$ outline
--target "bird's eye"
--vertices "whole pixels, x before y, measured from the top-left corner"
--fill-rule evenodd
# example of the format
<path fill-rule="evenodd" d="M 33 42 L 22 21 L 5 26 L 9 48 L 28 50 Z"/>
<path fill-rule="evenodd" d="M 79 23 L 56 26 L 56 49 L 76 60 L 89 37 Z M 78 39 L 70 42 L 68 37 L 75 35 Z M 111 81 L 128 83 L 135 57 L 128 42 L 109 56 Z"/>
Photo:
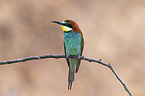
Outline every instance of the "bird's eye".
<path fill-rule="evenodd" d="M 67 24 L 68 27 L 72 28 L 72 25 L 71 24 Z"/>
<path fill-rule="evenodd" d="M 70 28 L 72 28 L 72 25 L 67 23 L 65 23 L 61 24 Z"/>

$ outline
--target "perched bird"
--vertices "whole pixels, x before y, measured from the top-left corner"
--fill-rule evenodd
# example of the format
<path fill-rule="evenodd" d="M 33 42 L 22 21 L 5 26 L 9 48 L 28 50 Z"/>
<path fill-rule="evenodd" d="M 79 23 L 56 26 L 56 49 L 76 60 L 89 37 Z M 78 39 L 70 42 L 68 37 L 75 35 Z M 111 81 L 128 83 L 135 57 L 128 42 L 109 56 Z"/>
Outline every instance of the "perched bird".
<path fill-rule="evenodd" d="M 66 58 L 68 65 L 69 69 L 68 78 L 68 90 L 71 90 L 72 84 L 75 78 L 74 79 L 75 71 L 77 74 L 80 64 L 81 61 L 80 56 L 82 56 L 82 52 L 84 47 L 84 41 L 82 32 L 76 22 L 72 20 L 66 20 L 62 22 L 56 21 L 51 21 L 60 25 L 61 25 L 62 29 L 64 33 L 64 38 L 63 36 L 64 42 L 64 46 Z M 73 58 L 70 58 L 70 56 L 75 56 L 79 57 L 77 59 Z"/>

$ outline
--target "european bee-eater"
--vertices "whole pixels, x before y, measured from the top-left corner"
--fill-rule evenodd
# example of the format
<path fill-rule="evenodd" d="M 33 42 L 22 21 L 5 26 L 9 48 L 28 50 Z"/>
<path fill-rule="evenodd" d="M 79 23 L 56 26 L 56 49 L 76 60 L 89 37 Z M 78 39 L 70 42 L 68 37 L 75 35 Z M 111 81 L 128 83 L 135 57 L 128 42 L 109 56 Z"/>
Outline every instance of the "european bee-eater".
<path fill-rule="evenodd" d="M 72 84 L 74 80 L 74 75 L 76 71 L 77 74 L 80 64 L 81 60 L 80 58 L 79 60 L 80 56 L 82 56 L 82 53 L 84 45 L 84 41 L 82 32 L 76 22 L 72 20 L 66 20 L 62 22 L 56 21 L 51 21 L 60 25 L 61 25 L 62 29 L 64 33 L 64 38 L 63 36 L 64 42 L 64 46 L 66 58 L 68 65 L 69 69 L 68 80 L 68 90 L 71 90 Z M 72 58 L 69 57 L 71 56 L 77 56 L 78 58 L 78 59 Z"/>

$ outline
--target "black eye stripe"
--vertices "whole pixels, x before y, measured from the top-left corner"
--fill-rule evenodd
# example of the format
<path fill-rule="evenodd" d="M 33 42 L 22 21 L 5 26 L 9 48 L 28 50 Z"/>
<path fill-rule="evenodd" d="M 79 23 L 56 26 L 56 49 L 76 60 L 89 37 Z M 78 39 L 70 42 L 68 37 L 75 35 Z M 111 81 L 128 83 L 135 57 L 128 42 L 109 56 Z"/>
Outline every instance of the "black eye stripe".
<path fill-rule="evenodd" d="M 68 27 L 72 28 L 72 25 L 70 24 L 68 24 Z"/>
<path fill-rule="evenodd" d="M 72 25 L 67 23 L 64 23 L 61 25 L 66 26 L 70 28 L 72 28 Z"/>

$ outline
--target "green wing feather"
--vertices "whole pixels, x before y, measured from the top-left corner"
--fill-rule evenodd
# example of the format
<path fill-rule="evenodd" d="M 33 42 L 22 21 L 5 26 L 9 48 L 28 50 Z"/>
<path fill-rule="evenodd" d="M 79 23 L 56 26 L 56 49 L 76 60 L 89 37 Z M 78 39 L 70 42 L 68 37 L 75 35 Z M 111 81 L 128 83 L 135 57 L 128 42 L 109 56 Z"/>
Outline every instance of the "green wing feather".
<path fill-rule="evenodd" d="M 81 48 L 81 52 L 80 56 L 82 56 L 82 52 L 84 47 L 84 40 L 82 36 Z M 82 60 L 79 60 L 76 66 L 76 72 L 77 74 L 81 61 Z"/>
<path fill-rule="evenodd" d="M 69 58 L 66 58 L 67 62 L 67 63 L 70 69 L 70 67 Z M 65 54 L 67 57 L 66 50 L 65 43 L 63 41 L 64 44 L 64 48 Z"/>
<path fill-rule="evenodd" d="M 84 46 L 84 38 L 82 36 L 81 48 L 81 55 L 82 57 L 82 53 Z"/>

